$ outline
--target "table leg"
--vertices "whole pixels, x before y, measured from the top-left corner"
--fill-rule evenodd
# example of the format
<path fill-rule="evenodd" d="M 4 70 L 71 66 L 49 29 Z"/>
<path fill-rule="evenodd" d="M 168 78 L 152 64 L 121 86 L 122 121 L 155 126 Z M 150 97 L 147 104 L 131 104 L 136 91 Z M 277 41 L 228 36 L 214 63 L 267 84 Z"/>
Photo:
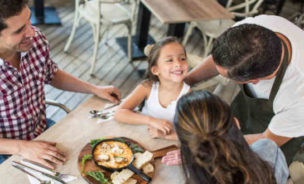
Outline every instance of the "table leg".
<path fill-rule="evenodd" d="M 277 3 L 276 15 L 279 15 L 280 14 L 283 7 L 285 3 L 285 0 L 279 0 Z"/>
<path fill-rule="evenodd" d="M 167 36 L 176 36 L 174 37 L 182 38 L 184 34 L 185 24 L 186 23 L 179 23 L 177 24 L 169 24 L 169 27 L 167 32 Z"/>
<path fill-rule="evenodd" d="M 55 8 L 53 7 L 44 7 L 44 0 L 34 0 L 34 7 L 31 8 L 32 14 L 31 19 L 32 25 L 45 24 L 61 24 L 60 18 L 58 16 Z"/>
<path fill-rule="evenodd" d="M 144 49 L 147 44 L 150 44 L 155 42 L 153 38 L 148 34 L 151 16 L 151 12 L 140 2 L 139 7 L 137 21 L 136 35 L 132 37 L 132 60 L 136 60 L 145 58 Z M 126 55 L 127 55 L 127 37 L 119 37 L 121 38 L 116 38 L 116 40 L 120 47 L 122 48 Z"/>

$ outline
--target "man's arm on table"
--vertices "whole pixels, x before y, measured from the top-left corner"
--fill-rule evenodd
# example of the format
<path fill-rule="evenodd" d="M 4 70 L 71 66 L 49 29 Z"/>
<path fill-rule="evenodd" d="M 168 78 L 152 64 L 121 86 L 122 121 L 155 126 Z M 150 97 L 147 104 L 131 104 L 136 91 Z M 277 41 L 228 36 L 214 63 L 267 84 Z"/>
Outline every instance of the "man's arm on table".
<path fill-rule="evenodd" d="M 97 86 L 81 80 L 67 73 L 60 69 L 59 68 L 51 82 L 51 85 L 59 89 L 76 92 L 85 93 L 89 93 L 94 94 L 104 99 L 106 99 L 112 102 L 118 103 L 120 98 L 120 94 L 119 90 L 112 86 Z"/>
<path fill-rule="evenodd" d="M 58 164 L 62 165 L 66 159 L 63 153 L 57 148 L 56 147 L 56 143 L 49 142 L 43 141 L 34 141 L 20 140 L 8 139 L 0 138 L 0 154 L 8 154 L 19 155 L 23 157 L 24 158 L 38 162 L 52 169 L 54 169 L 54 164 Z"/>
<path fill-rule="evenodd" d="M 190 71 L 185 79 L 186 83 L 190 85 L 192 85 L 202 81 L 202 80 L 206 80 L 215 76 L 218 75 L 218 71 L 216 69 L 214 61 L 212 56 L 210 54 L 209 56 L 205 58 L 202 62 Z"/>
<path fill-rule="evenodd" d="M 244 136 L 248 144 L 251 144 L 260 139 L 264 139 L 265 138 L 273 140 L 278 146 L 281 146 L 293 138 L 280 136 L 274 134 L 267 128 L 265 131 L 265 132 L 257 134 L 248 134 Z"/>

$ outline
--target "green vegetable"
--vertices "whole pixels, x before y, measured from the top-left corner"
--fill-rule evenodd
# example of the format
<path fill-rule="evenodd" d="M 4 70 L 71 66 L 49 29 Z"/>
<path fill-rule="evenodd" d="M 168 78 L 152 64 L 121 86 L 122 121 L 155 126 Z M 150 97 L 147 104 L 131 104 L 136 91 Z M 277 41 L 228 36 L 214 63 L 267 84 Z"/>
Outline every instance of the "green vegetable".
<path fill-rule="evenodd" d="M 134 153 L 141 152 L 141 153 L 145 151 L 141 148 L 141 147 L 134 143 L 131 143 L 129 146 Z M 127 143 L 127 141 L 122 138 L 117 138 L 116 140 L 120 141 L 124 143 Z"/>
<path fill-rule="evenodd" d="M 96 180 L 100 182 L 100 184 L 111 184 L 101 171 L 87 171 L 86 174 L 87 175 L 92 177 Z"/>
<path fill-rule="evenodd" d="M 84 171 L 85 163 L 87 160 L 92 159 L 92 155 L 90 154 L 86 154 L 88 155 L 84 155 L 82 158 L 81 165 L 81 172 L 83 172 Z"/>
<path fill-rule="evenodd" d="M 94 139 L 90 141 L 90 144 L 92 148 L 96 145 L 94 144 L 96 144 L 102 140 L 106 138 L 100 138 L 98 139 Z"/>
<path fill-rule="evenodd" d="M 126 143 L 128 142 L 121 137 L 118 138 L 115 139 L 119 141 L 125 143 Z"/>
<path fill-rule="evenodd" d="M 145 151 L 141 148 L 141 147 L 136 144 L 132 143 L 131 145 L 130 143 L 130 147 L 134 153 L 141 152 L 141 153 Z"/>

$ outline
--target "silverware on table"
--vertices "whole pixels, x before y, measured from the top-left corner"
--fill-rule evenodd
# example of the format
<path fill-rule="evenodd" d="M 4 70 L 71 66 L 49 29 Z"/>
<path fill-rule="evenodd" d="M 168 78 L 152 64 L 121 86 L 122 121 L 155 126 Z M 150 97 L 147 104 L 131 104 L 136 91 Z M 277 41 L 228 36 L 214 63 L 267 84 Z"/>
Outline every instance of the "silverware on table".
<path fill-rule="evenodd" d="M 29 175 L 36 179 L 41 183 L 39 184 L 51 184 L 51 181 L 46 181 L 39 178 L 33 174 L 27 171 L 23 168 L 21 166 L 15 165 L 13 164 L 12 166 L 25 173 L 28 175 Z"/>
<path fill-rule="evenodd" d="M 111 116 L 113 116 L 115 112 L 114 110 L 110 111 L 105 111 L 109 109 L 110 109 L 119 105 L 119 102 L 118 104 L 114 104 L 107 107 L 101 110 L 92 110 L 88 112 L 90 113 L 92 118 L 96 118 L 107 119 Z"/>
<path fill-rule="evenodd" d="M 96 110 L 91 110 L 90 113 L 92 118 L 93 118 L 108 119 L 109 117 L 114 115 L 115 112 L 113 111 L 107 112 L 103 112 L 103 110 L 100 111 Z"/>
<path fill-rule="evenodd" d="M 66 182 L 62 180 L 62 179 L 57 176 L 53 175 L 47 173 L 34 168 L 23 164 L 19 162 L 15 161 L 14 160 L 12 164 L 15 168 L 17 166 L 23 168 L 24 171 L 24 168 L 30 169 L 30 170 L 41 173 L 42 175 L 54 180 L 55 180 L 63 184 L 66 184 Z"/>
<path fill-rule="evenodd" d="M 31 166 L 35 169 L 40 168 L 38 169 L 44 171 L 48 174 L 50 174 L 59 178 L 65 182 L 69 182 L 74 180 L 78 178 L 77 177 L 72 175 L 66 174 L 64 174 L 49 168 L 41 164 L 27 159 L 24 159 L 20 162 L 23 164 L 31 167 Z"/>

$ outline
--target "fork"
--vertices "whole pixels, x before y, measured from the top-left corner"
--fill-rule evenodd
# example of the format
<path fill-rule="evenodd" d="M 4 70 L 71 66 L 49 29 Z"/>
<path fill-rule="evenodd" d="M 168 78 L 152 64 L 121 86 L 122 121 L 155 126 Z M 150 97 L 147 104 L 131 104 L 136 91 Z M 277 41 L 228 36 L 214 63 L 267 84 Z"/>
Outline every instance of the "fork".
<path fill-rule="evenodd" d="M 11 165 L 14 167 L 27 174 L 34 178 L 40 182 L 40 184 L 51 184 L 51 181 L 46 181 L 39 178 L 33 174 L 27 171 L 23 168 L 17 165 Z"/>

